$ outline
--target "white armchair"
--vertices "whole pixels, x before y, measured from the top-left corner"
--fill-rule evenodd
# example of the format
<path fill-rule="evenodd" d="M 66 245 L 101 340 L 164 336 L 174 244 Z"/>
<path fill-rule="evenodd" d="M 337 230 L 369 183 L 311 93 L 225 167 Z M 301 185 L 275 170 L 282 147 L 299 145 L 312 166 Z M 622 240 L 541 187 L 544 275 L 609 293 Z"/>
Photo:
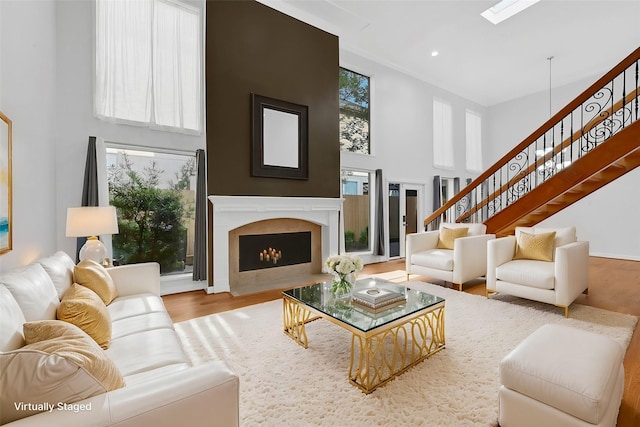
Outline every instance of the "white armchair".
<path fill-rule="evenodd" d="M 555 305 L 564 309 L 566 318 L 568 316 L 568 308 L 577 297 L 588 289 L 589 277 L 589 243 L 585 241 L 577 241 L 575 227 L 558 228 L 516 227 L 516 235 L 496 239 L 488 243 L 486 285 L 487 297 L 497 292 Z M 536 235 L 542 233 L 556 232 L 553 244 L 553 256 L 551 261 L 545 261 L 529 259 L 514 259 L 516 251 L 517 237 L 520 232 Z"/>
<path fill-rule="evenodd" d="M 411 274 L 417 274 L 431 277 L 456 284 L 462 291 L 462 284 L 468 281 L 486 275 L 487 261 L 487 242 L 495 238 L 495 234 L 486 234 L 486 225 L 479 223 L 443 223 L 439 230 L 406 235 L 406 267 L 407 277 Z M 453 249 L 438 248 L 438 242 L 443 228 L 452 229 L 467 228 L 467 236 L 453 239 Z"/>

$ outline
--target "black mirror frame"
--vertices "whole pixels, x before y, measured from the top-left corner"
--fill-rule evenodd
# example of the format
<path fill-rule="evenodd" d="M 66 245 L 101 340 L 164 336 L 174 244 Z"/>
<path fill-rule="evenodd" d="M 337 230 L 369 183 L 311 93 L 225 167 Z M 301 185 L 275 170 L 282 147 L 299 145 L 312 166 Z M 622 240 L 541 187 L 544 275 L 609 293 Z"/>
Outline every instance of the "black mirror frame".
<path fill-rule="evenodd" d="M 252 138 L 251 160 L 252 166 L 251 172 L 252 176 L 263 177 L 284 178 L 305 180 L 308 179 L 308 108 L 309 107 L 252 93 L 251 98 L 252 117 L 251 122 L 252 128 L 251 132 Z M 265 107 L 276 110 L 297 115 L 298 117 L 298 168 L 264 164 L 264 157 L 263 111 Z"/>

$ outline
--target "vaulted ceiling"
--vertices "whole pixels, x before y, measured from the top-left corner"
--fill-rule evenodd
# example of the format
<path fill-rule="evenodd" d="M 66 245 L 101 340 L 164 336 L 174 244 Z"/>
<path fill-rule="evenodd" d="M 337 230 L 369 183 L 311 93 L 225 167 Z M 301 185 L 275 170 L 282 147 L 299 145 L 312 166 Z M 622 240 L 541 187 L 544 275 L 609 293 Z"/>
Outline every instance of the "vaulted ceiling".
<path fill-rule="evenodd" d="M 548 89 L 570 83 L 589 77 L 598 77 L 606 72 L 640 45 L 640 0 L 543 0 L 496 26 L 479 15 L 494 4 L 496 0 L 259 0 L 264 4 L 340 37 L 340 48 L 356 53 L 487 106 Z M 438 51 L 438 56 L 432 56 L 432 51 Z"/>

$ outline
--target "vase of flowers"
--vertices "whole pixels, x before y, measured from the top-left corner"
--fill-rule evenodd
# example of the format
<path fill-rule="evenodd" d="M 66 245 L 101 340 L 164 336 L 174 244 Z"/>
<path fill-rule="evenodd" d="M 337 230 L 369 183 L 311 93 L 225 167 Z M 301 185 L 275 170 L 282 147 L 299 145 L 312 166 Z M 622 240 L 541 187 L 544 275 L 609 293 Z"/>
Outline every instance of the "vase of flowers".
<path fill-rule="evenodd" d="M 331 256 L 326 260 L 325 264 L 329 272 L 333 274 L 334 278 L 332 282 L 331 290 L 334 295 L 339 298 L 347 298 L 351 295 L 351 291 L 356 278 L 357 271 L 361 270 L 363 266 L 360 258 L 356 256 L 347 255 Z"/>

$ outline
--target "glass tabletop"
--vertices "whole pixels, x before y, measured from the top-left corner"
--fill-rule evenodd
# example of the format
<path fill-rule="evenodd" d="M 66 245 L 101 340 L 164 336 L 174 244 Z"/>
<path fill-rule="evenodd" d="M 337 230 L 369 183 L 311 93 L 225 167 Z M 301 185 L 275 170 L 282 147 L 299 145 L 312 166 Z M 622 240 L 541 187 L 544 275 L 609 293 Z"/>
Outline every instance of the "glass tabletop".
<path fill-rule="evenodd" d="M 353 288 L 353 293 L 370 288 L 380 288 L 402 293 L 406 298 L 406 302 L 376 313 L 351 302 L 351 298 L 339 299 L 334 296 L 331 291 L 331 282 L 325 282 L 288 290 L 283 293 L 304 304 L 362 331 L 366 332 L 444 301 L 445 299 L 384 280 L 375 278 L 358 279 Z"/>

